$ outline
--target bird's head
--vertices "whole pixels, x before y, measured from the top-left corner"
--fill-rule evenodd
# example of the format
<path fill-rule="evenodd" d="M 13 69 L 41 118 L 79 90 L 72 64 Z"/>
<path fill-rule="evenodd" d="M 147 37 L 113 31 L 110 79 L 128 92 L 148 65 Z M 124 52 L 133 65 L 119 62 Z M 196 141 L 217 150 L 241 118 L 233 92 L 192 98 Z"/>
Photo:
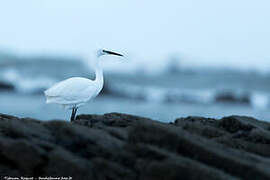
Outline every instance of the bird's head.
<path fill-rule="evenodd" d="M 112 55 L 119 56 L 123 56 L 123 55 L 118 53 L 106 50 L 102 49 L 99 49 L 97 52 L 97 57 L 99 57 L 105 55 Z"/>

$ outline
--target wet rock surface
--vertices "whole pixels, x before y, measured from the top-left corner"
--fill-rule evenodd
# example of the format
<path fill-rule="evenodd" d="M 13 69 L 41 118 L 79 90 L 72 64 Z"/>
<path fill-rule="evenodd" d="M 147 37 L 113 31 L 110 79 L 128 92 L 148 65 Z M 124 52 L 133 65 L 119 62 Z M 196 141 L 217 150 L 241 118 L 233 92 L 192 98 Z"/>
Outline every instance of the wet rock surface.
<path fill-rule="evenodd" d="M 164 123 L 141 117 L 116 113 L 111 113 L 103 115 L 79 115 L 74 123 L 56 120 L 48 121 L 40 121 L 28 118 L 21 118 L 0 114 L 0 176 L 70 176 L 77 180 L 86 180 L 93 179 L 97 180 L 142 179 L 152 180 L 191 179 L 270 179 L 270 124 L 249 117 L 237 116 L 225 117 L 219 120 L 200 117 L 193 117 L 179 118 L 170 123 Z"/>

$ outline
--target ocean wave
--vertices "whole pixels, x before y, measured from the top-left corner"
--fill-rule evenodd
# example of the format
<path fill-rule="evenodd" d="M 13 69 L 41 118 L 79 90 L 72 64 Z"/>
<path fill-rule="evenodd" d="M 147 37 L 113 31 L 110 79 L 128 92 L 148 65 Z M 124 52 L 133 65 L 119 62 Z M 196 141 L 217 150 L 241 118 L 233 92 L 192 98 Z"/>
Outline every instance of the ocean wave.
<path fill-rule="evenodd" d="M 253 92 L 249 92 L 237 90 L 203 89 L 190 89 L 168 88 L 163 88 L 151 86 L 140 86 L 128 84 L 117 84 L 117 86 L 110 86 L 109 89 L 110 94 L 113 95 L 128 98 L 146 101 L 150 103 L 185 103 L 208 104 L 221 103 L 228 104 L 247 105 L 252 107 L 261 109 L 269 107 L 269 95 L 265 93 L 255 91 Z"/>
<path fill-rule="evenodd" d="M 146 86 L 142 87 L 135 85 L 119 84 L 116 86 L 112 86 L 111 85 L 110 90 L 112 94 L 121 96 L 125 97 L 142 99 L 149 102 L 170 103 L 188 102 L 191 103 L 209 103 L 213 102 L 213 94 L 214 96 L 213 90 L 209 89 L 200 89 L 196 90 L 192 89 L 187 89 L 169 88 L 171 89 L 151 86 Z"/>
<path fill-rule="evenodd" d="M 1 80 L 6 83 L 11 84 L 14 86 L 16 91 L 22 93 L 37 93 L 41 92 L 52 85 L 56 82 L 56 79 L 51 78 L 43 76 L 34 76 L 36 77 L 30 76 L 24 76 L 14 69 L 7 69 L 1 73 Z"/>
<path fill-rule="evenodd" d="M 183 88 L 172 88 L 149 85 L 139 85 L 135 83 L 114 83 L 109 81 L 105 84 L 106 92 L 108 95 L 119 97 L 136 100 L 142 100 L 148 103 L 182 103 L 205 104 L 207 105 L 217 103 L 235 104 L 242 105 L 247 105 L 257 109 L 269 108 L 269 94 L 263 92 L 255 91 L 244 91 L 235 89 L 231 89 L 227 90 L 223 89 L 207 88 L 203 89 L 197 88 L 198 89 L 192 88 L 185 89 Z M 41 93 L 46 89 L 51 86 L 59 80 L 59 78 L 42 75 L 38 75 L 24 74 L 20 72 L 14 68 L 9 68 L 0 72 L 0 81 L 13 86 L 17 92 L 22 93 L 34 94 Z"/>

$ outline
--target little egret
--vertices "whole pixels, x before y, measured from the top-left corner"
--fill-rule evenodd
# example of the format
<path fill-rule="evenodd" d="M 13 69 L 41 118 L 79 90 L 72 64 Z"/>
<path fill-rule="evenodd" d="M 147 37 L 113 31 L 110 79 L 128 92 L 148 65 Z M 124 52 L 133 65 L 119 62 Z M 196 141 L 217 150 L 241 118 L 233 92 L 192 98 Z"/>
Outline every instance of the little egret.
<path fill-rule="evenodd" d="M 102 49 L 98 50 L 96 55 L 95 62 L 95 80 L 91 80 L 86 78 L 78 77 L 73 77 L 62 81 L 57 83 L 50 88 L 45 91 L 44 92 L 45 95 L 47 100 L 46 101 L 47 104 L 52 103 L 59 104 L 72 110 L 70 121 L 74 121 L 76 115 L 77 109 L 83 105 L 91 99 L 95 98 L 100 92 L 102 90 L 104 82 L 103 79 L 103 72 L 100 64 L 99 57 L 103 56 L 104 55 L 109 55 L 124 56 L 121 54 L 113 52 Z"/>

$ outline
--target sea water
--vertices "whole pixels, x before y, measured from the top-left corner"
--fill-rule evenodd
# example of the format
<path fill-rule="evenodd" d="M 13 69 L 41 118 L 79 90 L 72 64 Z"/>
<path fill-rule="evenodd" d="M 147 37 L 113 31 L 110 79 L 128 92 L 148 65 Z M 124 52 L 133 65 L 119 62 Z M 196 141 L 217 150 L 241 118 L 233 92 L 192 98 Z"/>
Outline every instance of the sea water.
<path fill-rule="evenodd" d="M 109 72 L 105 72 L 105 88 L 108 92 L 91 101 L 78 110 L 78 114 L 102 114 L 112 112 L 119 112 L 148 117 L 154 119 L 167 122 L 174 121 L 177 117 L 194 116 L 201 116 L 217 118 L 232 115 L 240 115 L 253 116 L 259 119 L 267 121 L 270 120 L 269 96 L 270 88 L 270 77 L 266 74 L 262 75 L 257 73 L 224 70 L 191 69 L 193 70 L 180 69 L 179 72 L 171 72 L 167 71 L 156 74 L 147 73 L 139 69 L 133 73 Z M 34 58 L 29 60 L 16 60 L 1 62 L 0 73 L 0 81 L 6 82 L 15 86 L 15 91 L 0 91 L 0 113 L 4 113 L 22 117 L 30 117 L 44 120 L 55 119 L 68 120 L 71 112 L 56 105 L 45 104 L 44 90 L 60 80 L 75 76 L 80 76 L 88 78 L 94 78 L 93 74 L 79 61 L 73 60 L 73 61 L 38 58 Z M 222 102 L 216 102 L 216 95 L 227 91 L 236 97 L 236 101 Z M 242 96 L 247 97 L 248 103 L 238 102 L 237 98 Z"/>

